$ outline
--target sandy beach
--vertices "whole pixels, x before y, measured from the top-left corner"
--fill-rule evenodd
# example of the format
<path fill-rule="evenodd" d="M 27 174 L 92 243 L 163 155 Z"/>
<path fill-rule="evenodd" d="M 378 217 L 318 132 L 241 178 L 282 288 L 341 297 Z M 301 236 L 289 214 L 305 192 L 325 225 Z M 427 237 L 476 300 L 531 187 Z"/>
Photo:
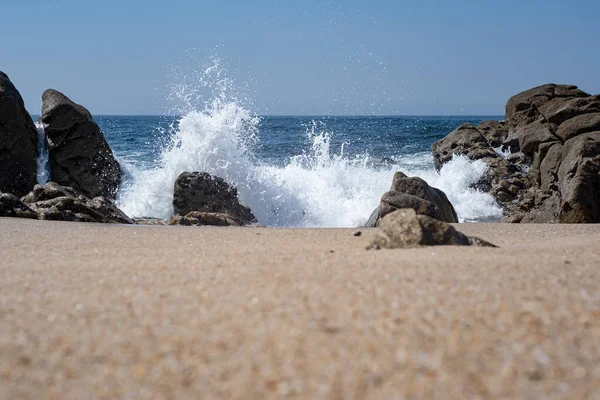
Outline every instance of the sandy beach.
<path fill-rule="evenodd" d="M 254 399 L 286 397 L 334 399 L 483 398 L 599 399 L 600 391 L 600 225 L 550 225 L 460 224 L 459 230 L 491 241 L 501 248 L 434 247 L 408 250 L 365 251 L 374 230 L 338 229 L 211 228 L 132 226 L 36 221 L 1 218 L 0 227 L 0 399 L 199 399 L 203 398 Z"/>

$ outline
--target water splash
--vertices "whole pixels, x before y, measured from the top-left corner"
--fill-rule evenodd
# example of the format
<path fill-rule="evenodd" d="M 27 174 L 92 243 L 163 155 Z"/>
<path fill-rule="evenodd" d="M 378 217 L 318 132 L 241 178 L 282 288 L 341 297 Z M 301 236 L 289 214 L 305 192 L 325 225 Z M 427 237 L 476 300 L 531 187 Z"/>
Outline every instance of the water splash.
<path fill-rule="evenodd" d="M 50 177 L 49 158 L 46 138 L 45 135 L 45 128 L 43 123 L 39 122 L 34 122 L 37 130 L 38 142 L 37 174 L 37 183 L 42 185 L 47 183 Z"/>
<path fill-rule="evenodd" d="M 351 157 L 344 155 L 344 144 L 337 149 L 332 148 L 331 135 L 324 124 L 313 122 L 306 130 L 308 150 L 293 157 L 282 166 L 270 165 L 262 162 L 254 156 L 253 148 L 257 145 L 260 119 L 243 106 L 243 102 L 231 95 L 232 82 L 224 77 L 218 65 L 204 69 L 199 86 L 211 88 L 211 100 L 205 101 L 193 91 L 183 86 L 175 86 L 173 96 L 180 96 L 186 113 L 171 130 L 169 143 L 162 152 L 157 167 L 145 170 L 128 169 L 130 178 L 119 193 L 118 206 L 129 215 L 137 217 L 148 216 L 166 218 L 173 214 L 172 200 L 174 182 L 180 173 L 186 171 L 202 171 L 221 177 L 237 188 L 241 202 L 250 207 L 261 223 L 270 226 L 299 227 L 353 227 L 364 223 L 390 185 L 395 171 L 402 170 L 410 176 L 420 176 L 433 186 L 443 189 L 455 207 L 461 220 L 500 218 L 501 212 L 490 195 L 469 188 L 487 171 L 484 162 L 471 162 L 463 157 L 456 157 L 444 166 L 439 174 L 434 170 L 430 154 L 423 153 L 397 158 L 398 166 L 376 165 L 368 154 Z M 202 112 L 191 108 L 202 102 Z"/>

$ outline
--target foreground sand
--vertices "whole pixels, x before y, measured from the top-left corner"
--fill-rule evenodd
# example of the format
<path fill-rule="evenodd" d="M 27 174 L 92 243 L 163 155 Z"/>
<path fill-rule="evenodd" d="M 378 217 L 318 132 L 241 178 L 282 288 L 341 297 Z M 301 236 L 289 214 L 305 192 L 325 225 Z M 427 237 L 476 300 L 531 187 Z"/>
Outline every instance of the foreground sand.
<path fill-rule="evenodd" d="M 495 242 L 500 249 L 443 247 L 408 250 L 364 251 L 373 229 L 356 238 L 349 229 L 202 228 L 130 226 L 32 221 L 0 218 L 0 399 L 134 399 L 271 398 L 286 397 L 340 399 L 435 398 L 531 398 L 600 399 L 600 225 L 575 226 L 482 224 L 460 225 L 462 231 Z"/>

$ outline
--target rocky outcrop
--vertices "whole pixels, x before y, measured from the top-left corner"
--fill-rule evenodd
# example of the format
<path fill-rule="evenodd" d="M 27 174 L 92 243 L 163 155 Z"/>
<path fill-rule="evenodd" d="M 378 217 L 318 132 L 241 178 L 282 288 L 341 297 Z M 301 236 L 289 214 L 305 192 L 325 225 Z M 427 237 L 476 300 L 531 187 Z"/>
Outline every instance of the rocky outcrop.
<path fill-rule="evenodd" d="M 50 89 L 45 91 L 42 97 L 43 102 L 41 120 L 45 125 L 45 134 L 47 139 L 50 171 L 50 180 L 65 186 L 73 187 L 90 197 L 103 196 L 110 199 L 114 199 L 118 188 L 121 182 L 121 169 L 106 141 L 103 134 L 87 109 L 80 105 L 75 103 L 63 94 L 55 90 Z"/>
<path fill-rule="evenodd" d="M 86 222 L 120 223 L 125 224 L 131 224 L 135 222 L 117 208 L 111 201 L 103 197 L 88 198 L 73 188 L 65 187 L 53 182 L 43 185 L 35 185 L 33 191 L 20 199 L 11 194 L 0 193 L 0 216 L 9 217 L 31 218 L 35 219 Z"/>
<path fill-rule="evenodd" d="M 5 73 L 0 72 L 0 191 L 11 193 L 17 196 L 22 196 L 32 189 L 36 183 L 37 165 L 37 132 L 34 124 L 24 105 L 22 97 Z"/>
<path fill-rule="evenodd" d="M 476 237 L 470 237 L 458 231 L 451 225 L 425 215 L 418 214 L 414 209 L 399 209 L 387 215 L 382 219 L 378 229 L 368 248 L 371 249 L 377 249 L 386 248 L 390 249 L 401 248 L 412 248 L 425 246 L 444 245 L 452 245 L 467 246 L 472 245 L 486 247 L 497 247 L 492 244 Z"/>
<path fill-rule="evenodd" d="M 476 127 L 466 123 L 432 146 L 434 161 L 438 169 L 455 155 L 463 155 L 472 160 L 483 160 L 489 167 L 486 177 L 475 187 L 490 192 L 505 209 L 505 222 L 574 222 L 600 222 L 600 95 L 592 96 L 574 86 L 548 84 L 525 91 L 512 97 L 506 104 L 505 121 L 494 123 L 486 120 Z M 503 157 L 496 149 L 512 152 L 511 156 Z"/>
<path fill-rule="evenodd" d="M 457 214 L 444 192 L 427 184 L 423 179 L 416 177 L 409 177 L 398 170 L 394 176 L 390 190 L 381 197 L 380 204 L 373 212 L 364 226 L 369 227 L 377 226 L 379 220 L 388 214 L 400 209 L 409 208 L 415 210 L 417 214 L 426 215 L 441 221 L 450 222 L 458 222 Z"/>
<path fill-rule="evenodd" d="M 223 221 L 235 222 L 240 225 L 248 225 L 258 222 L 250 209 L 239 202 L 237 190 L 222 179 L 203 172 L 182 172 L 176 180 L 174 187 L 173 205 L 175 214 L 191 220 L 201 221 L 200 225 L 208 225 L 212 220 L 217 225 L 223 225 Z M 190 212 L 202 212 L 190 217 Z M 189 225 L 197 225 L 191 221 Z"/>

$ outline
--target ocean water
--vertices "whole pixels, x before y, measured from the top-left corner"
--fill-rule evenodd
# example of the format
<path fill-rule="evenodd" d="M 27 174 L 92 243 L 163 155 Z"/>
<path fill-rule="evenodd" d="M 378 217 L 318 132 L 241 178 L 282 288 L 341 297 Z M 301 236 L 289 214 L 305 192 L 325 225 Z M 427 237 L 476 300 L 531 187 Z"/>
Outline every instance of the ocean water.
<path fill-rule="evenodd" d="M 211 60 L 207 67 L 186 74 L 174 73 L 168 96 L 170 116 L 94 116 L 124 171 L 124 179 L 117 197 L 117 204 L 128 216 L 167 218 L 173 214 L 172 200 L 174 182 L 180 173 L 186 171 L 200 171 L 219 176 L 237 188 L 241 202 L 251 208 L 259 222 L 267 226 L 294 227 L 355 227 L 364 223 L 378 203 L 382 194 L 389 190 L 394 173 L 399 170 L 410 176 L 419 176 L 431 185 L 444 191 L 456 209 L 460 221 L 486 221 L 500 219 L 502 211 L 491 195 L 470 188 L 487 170 L 482 161 L 472 162 L 463 157 L 455 157 L 438 172 L 433 168 L 431 145 L 465 122 L 478 123 L 485 119 L 502 119 L 496 116 L 482 117 L 431 116 L 423 117 L 389 116 L 259 116 L 253 110 L 252 101 L 240 95 L 235 83 L 227 77 L 218 60 Z M 40 147 L 38 181 L 45 182 L 48 178 L 45 149 Z M 43 127 L 38 125 L 38 133 L 43 136 Z"/>
<path fill-rule="evenodd" d="M 444 190 L 455 207 L 461 221 L 497 220 L 501 215 L 501 210 L 490 195 L 470 188 L 486 171 L 485 164 L 456 157 L 438 173 L 434 169 L 430 150 L 432 144 L 465 122 L 478 123 L 483 120 L 497 117 L 467 117 L 441 116 L 411 117 L 355 116 L 351 117 L 279 116 L 257 116 L 234 102 L 215 101 L 201 111 L 192 111 L 182 116 L 95 116 L 107 140 L 125 170 L 125 180 L 120 190 L 117 203 L 129 216 L 168 218 L 173 212 L 171 201 L 175 179 L 182 171 L 205 171 L 222 177 L 238 188 L 240 200 L 251 208 L 261 223 L 268 226 L 299 227 L 353 227 L 365 222 L 384 192 L 388 190 L 395 171 L 400 170 L 411 176 L 420 176 L 432 185 Z"/>

